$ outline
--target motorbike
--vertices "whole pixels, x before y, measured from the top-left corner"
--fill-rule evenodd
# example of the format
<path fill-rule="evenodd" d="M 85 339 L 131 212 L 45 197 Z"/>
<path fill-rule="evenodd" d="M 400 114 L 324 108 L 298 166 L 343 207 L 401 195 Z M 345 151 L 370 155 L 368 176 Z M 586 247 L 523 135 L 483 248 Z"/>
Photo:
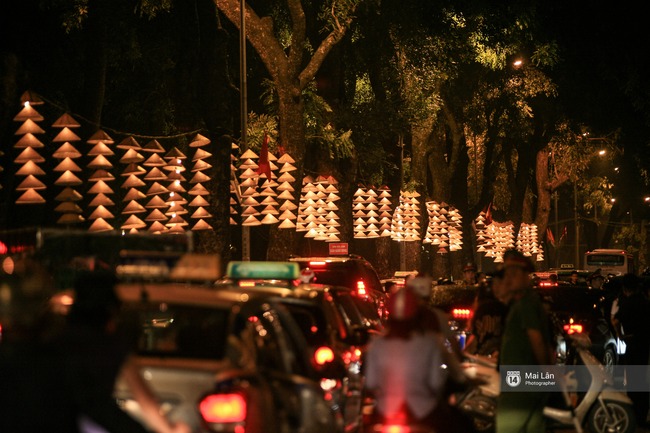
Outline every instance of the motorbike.
<path fill-rule="evenodd" d="M 636 421 L 631 400 L 625 393 L 617 390 L 613 386 L 613 380 L 606 372 L 600 362 L 586 349 L 590 344 L 578 337 L 571 339 L 579 359 L 589 375 L 590 385 L 585 393 L 576 393 L 577 379 L 571 375 L 564 378 L 564 388 L 562 393 L 563 401 L 551 401 L 543 410 L 547 423 L 547 430 L 573 428 L 579 433 L 586 429 L 595 433 L 633 433 L 636 429 Z M 497 398 L 500 391 L 500 375 L 496 369 L 496 362 L 492 359 L 479 356 L 467 355 L 464 364 L 467 376 L 483 378 L 485 385 L 474 388 L 462 395 L 457 396 L 458 407 L 473 417 L 476 429 L 486 433 L 494 430 Z"/>

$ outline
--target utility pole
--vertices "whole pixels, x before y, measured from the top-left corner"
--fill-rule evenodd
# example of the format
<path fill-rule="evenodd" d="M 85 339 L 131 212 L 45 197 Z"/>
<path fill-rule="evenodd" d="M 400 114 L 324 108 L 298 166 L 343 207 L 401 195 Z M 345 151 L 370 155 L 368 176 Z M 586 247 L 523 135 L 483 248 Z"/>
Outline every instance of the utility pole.
<path fill-rule="evenodd" d="M 553 193 L 554 201 L 554 205 L 555 227 L 555 236 L 557 236 L 555 243 L 555 268 L 559 268 L 560 239 L 559 222 L 559 217 L 558 219 L 559 213 L 558 208 L 559 194 L 557 190 Z M 576 265 L 576 269 L 578 268 Z"/>
<path fill-rule="evenodd" d="M 400 189 L 398 197 L 398 202 L 401 197 L 401 188 L 403 187 L 404 179 L 404 145 L 402 136 L 400 133 L 399 137 L 399 141 L 398 145 L 400 148 L 401 155 L 400 153 Z M 405 271 L 406 269 L 406 246 L 404 240 L 400 240 L 399 244 L 400 260 L 400 270 Z"/>
<path fill-rule="evenodd" d="M 246 25 L 245 12 L 246 0 L 240 0 L 240 39 L 239 43 L 240 53 L 240 118 L 241 129 L 240 146 L 241 151 L 247 150 L 247 86 L 246 43 L 247 38 L 246 33 Z M 250 261 L 250 227 L 242 225 L 242 261 Z"/>
<path fill-rule="evenodd" d="M 574 215 L 575 237 L 575 261 L 574 265 L 576 269 L 581 269 L 580 254 L 580 235 L 579 231 L 580 227 L 578 215 L 578 206 L 577 185 L 577 181 L 574 180 L 573 184 L 574 194 Z"/>

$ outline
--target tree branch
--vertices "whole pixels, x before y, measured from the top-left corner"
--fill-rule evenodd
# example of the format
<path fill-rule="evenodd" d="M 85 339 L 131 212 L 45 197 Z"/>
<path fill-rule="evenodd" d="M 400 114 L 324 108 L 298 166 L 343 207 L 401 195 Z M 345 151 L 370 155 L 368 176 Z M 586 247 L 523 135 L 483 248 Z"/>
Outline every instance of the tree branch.
<path fill-rule="evenodd" d="M 246 33 L 247 39 L 255 49 L 267 69 L 273 80 L 277 82 L 280 77 L 288 75 L 288 60 L 282 48 L 273 32 L 273 25 L 272 20 L 268 17 L 261 18 L 246 4 Z M 220 11 L 240 30 L 240 2 L 237 0 L 213 0 Z"/>
<path fill-rule="evenodd" d="M 300 89 L 304 89 L 312 81 L 327 55 L 331 50 L 344 36 L 348 27 L 351 23 L 351 19 L 349 19 L 345 22 L 345 26 L 341 26 L 337 21 L 337 28 L 331 31 L 329 35 L 324 39 L 310 60 L 308 64 L 299 75 Z"/>
<path fill-rule="evenodd" d="M 291 16 L 292 24 L 292 30 L 291 45 L 288 58 L 288 65 L 289 71 L 292 76 L 297 74 L 302 60 L 305 47 L 306 31 L 306 20 L 304 11 L 300 0 L 287 0 L 287 5 Z"/>

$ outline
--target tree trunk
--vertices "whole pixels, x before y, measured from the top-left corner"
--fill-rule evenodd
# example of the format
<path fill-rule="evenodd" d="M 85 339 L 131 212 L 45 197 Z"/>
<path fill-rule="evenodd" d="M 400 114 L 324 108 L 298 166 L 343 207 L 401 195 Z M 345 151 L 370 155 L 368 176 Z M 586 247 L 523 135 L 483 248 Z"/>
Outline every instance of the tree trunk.
<path fill-rule="evenodd" d="M 304 102 L 299 87 L 285 84 L 277 87 L 279 107 L 278 111 L 279 123 L 279 144 L 295 161 L 296 171 L 292 173 L 296 180 L 293 184 L 294 190 L 294 198 L 298 200 L 302 186 L 305 148 Z M 290 229 L 279 229 L 274 225 L 269 231 L 269 243 L 267 253 L 267 260 L 284 260 L 297 250 L 300 233 Z"/>
<path fill-rule="evenodd" d="M 548 224 L 551 207 L 551 196 L 552 192 L 550 185 L 548 171 L 548 153 L 544 148 L 536 154 L 536 174 L 537 196 L 537 207 L 535 219 L 535 223 L 537 226 L 540 242 L 544 238 Z"/>

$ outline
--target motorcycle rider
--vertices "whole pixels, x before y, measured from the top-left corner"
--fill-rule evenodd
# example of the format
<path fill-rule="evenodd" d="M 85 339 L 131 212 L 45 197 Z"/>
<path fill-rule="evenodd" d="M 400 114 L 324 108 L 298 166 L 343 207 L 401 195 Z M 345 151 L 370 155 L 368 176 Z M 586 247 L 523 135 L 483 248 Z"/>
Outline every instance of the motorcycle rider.
<path fill-rule="evenodd" d="M 547 318 L 540 299 L 532 290 L 530 275 L 534 270 L 533 263 L 521 253 L 515 250 L 509 250 L 504 255 L 504 283 L 512 298 L 505 326 L 499 358 L 499 366 L 546 365 L 551 364 L 552 353 L 550 331 Z M 544 392 L 507 392 L 499 393 L 497 405 L 496 433 L 542 433 L 546 431 L 543 410 L 549 394 Z"/>
<path fill-rule="evenodd" d="M 409 425 L 415 423 L 429 427 L 437 433 L 468 432 L 474 431 L 471 421 L 464 417 L 455 417 L 456 412 L 448 405 L 445 389 L 448 377 L 447 369 L 443 368 L 446 350 L 441 333 L 433 331 L 419 322 L 420 302 L 409 286 L 399 290 L 388 299 L 388 318 L 384 334 L 370 341 L 365 362 L 367 390 L 376 398 L 376 410 L 373 423 Z"/>

